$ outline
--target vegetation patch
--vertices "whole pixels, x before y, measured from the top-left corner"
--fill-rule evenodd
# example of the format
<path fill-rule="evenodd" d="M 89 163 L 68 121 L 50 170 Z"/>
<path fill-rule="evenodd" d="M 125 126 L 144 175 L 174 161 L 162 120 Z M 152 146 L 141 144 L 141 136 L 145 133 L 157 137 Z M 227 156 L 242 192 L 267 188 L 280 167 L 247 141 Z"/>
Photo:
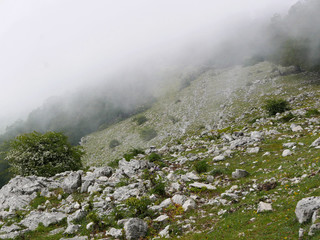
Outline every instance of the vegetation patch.
<path fill-rule="evenodd" d="M 157 133 L 155 129 L 151 128 L 145 128 L 140 131 L 140 135 L 141 139 L 145 141 L 149 141 L 156 137 L 157 135 Z"/>
<path fill-rule="evenodd" d="M 282 99 L 271 99 L 267 100 L 264 106 L 264 108 L 267 112 L 270 115 L 268 116 L 273 116 L 277 114 L 278 113 L 282 113 L 288 110 L 290 110 L 289 104 L 286 100 Z"/>

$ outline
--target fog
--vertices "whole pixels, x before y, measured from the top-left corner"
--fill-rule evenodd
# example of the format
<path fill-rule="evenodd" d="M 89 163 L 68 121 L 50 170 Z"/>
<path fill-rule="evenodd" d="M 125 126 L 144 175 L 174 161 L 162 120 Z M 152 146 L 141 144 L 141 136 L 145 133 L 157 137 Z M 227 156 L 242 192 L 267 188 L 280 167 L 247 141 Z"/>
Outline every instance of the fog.
<path fill-rule="evenodd" d="M 0 101 L 0 129 L 18 118 L 23 118 L 32 110 L 42 105 L 45 100 L 52 96 L 58 96 L 102 83 L 109 83 L 120 89 L 130 81 L 135 81 L 138 77 L 126 78 L 122 82 L 120 76 L 122 72 L 131 71 L 138 67 L 147 82 L 150 76 L 150 68 L 154 71 L 167 67 L 180 64 L 183 59 L 198 60 L 219 49 L 214 49 L 225 37 L 242 38 L 249 37 L 251 30 L 263 22 L 268 21 L 275 13 L 284 14 L 297 0 L 226 0 L 222 1 L 214 0 L 160 0 L 156 1 L 144 0 L 121 0 L 117 1 L 101 0 L 0 0 L 0 74 L 1 88 Z M 235 29 L 241 25 L 248 29 L 247 33 Z M 143 69 L 143 66 L 148 67 L 149 71 Z"/>

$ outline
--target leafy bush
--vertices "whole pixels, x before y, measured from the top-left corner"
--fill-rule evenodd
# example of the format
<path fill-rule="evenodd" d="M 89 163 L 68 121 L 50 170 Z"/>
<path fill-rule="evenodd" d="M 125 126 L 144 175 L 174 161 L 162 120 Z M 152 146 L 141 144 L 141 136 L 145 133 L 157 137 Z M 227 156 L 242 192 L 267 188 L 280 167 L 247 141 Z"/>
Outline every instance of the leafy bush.
<path fill-rule="evenodd" d="M 125 202 L 129 209 L 132 212 L 132 216 L 130 217 L 138 217 L 142 218 L 153 215 L 151 211 L 148 208 L 149 205 L 151 205 L 151 200 L 147 197 L 143 197 L 140 199 L 139 199 L 135 197 L 129 197 Z"/>
<path fill-rule="evenodd" d="M 199 173 L 203 173 L 208 171 L 209 167 L 209 166 L 206 160 L 201 160 L 203 161 L 196 162 L 194 165 L 195 170 Z"/>
<path fill-rule="evenodd" d="M 280 99 L 269 99 L 268 101 L 267 99 L 265 106 L 264 104 L 264 109 L 267 111 L 270 116 L 276 115 L 278 113 L 282 113 L 288 110 L 290 110 L 289 104 L 286 100 Z"/>
<path fill-rule="evenodd" d="M 154 153 L 152 153 L 148 156 L 148 160 L 151 162 L 155 162 L 156 161 L 161 160 L 161 156 L 159 154 L 152 152 Z"/>
<path fill-rule="evenodd" d="M 156 130 L 155 130 L 152 128 L 144 128 L 146 129 L 142 129 L 140 133 L 140 137 L 145 141 L 149 141 L 157 136 L 157 134 Z"/>
<path fill-rule="evenodd" d="M 49 132 L 43 134 L 36 132 L 31 132 L 33 133 L 24 134 L 17 137 L 10 143 L 10 148 L 6 154 L 6 160 L 8 160 L 10 165 L 10 170 L 15 174 L 24 176 L 33 175 L 49 177 L 64 171 L 77 170 L 82 167 L 81 158 L 84 152 L 80 146 L 72 146 L 68 141 L 68 137 L 61 133 Z"/>
<path fill-rule="evenodd" d="M 120 142 L 118 140 L 114 139 L 110 141 L 109 144 L 109 148 L 111 148 L 111 149 L 116 147 L 120 145 Z"/>
<path fill-rule="evenodd" d="M 165 182 L 163 182 L 159 180 L 155 182 L 153 187 L 151 193 L 156 194 L 161 196 L 165 196 L 166 194 L 165 189 L 166 185 Z"/>
<path fill-rule="evenodd" d="M 126 161 L 130 161 L 133 158 L 139 154 L 144 154 L 144 151 L 142 149 L 136 148 L 131 149 L 128 153 L 127 153 L 122 156 L 124 157 Z"/>
<path fill-rule="evenodd" d="M 140 115 L 136 117 L 132 120 L 136 122 L 137 122 L 138 125 L 142 125 L 144 123 L 148 121 L 148 120 L 144 115 Z"/>
<path fill-rule="evenodd" d="M 307 109 L 306 116 L 307 117 L 317 116 L 320 115 L 320 112 L 316 109 L 309 109 L 308 111 Z"/>

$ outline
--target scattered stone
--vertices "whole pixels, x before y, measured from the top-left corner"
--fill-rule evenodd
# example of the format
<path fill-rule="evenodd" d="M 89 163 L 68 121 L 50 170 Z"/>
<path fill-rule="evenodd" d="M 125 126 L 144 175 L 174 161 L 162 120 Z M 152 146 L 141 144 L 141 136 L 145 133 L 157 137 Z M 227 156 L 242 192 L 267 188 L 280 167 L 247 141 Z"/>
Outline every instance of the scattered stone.
<path fill-rule="evenodd" d="M 302 199 L 298 202 L 296 207 L 295 212 L 297 218 L 300 224 L 307 222 L 312 216 L 314 212 L 318 209 L 320 209 L 320 197 L 310 197 Z"/>
<path fill-rule="evenodd" d="M 142 220 L 138 218 L 130 218 L 124 225 L 124 229 L 126 237 L 129 240 L 137 240 L 144 237 L 146 234 L 148 229 L 148 225 Z"/>
<path fill-rule="evenodd" d="M 185 195 L 175 194 L 172 198 L 172 202 L 176 204 L 178 204 L 182 206 L 184 203 L 184 202 L 188 200 L 188 197 L 184 196 Z"/>
<path fill-rule="evenodd" d="M 74 234 L 80 230 L 81 225 L 69 225 L 65 231 L 64 234 Z"/>
<path fill-rule="evenodd" d="M 259 201 L 258 210 L 257 208 L 257 213 L 272 211 L 273 209 L 272 210 L 272 205 L 270 203 L 260 202 Z"/>
<path fill-rule="evenodd" d="M 190 187 L 201 188 L 207 188 L 209 190 L 216 190 L 216 187 L 210 184 L 206 184 L 198 182 L 195 182 L 189 185 Z"/>
<path fill-rule="evenodd" d="M 320 231 L 320 223 L 315 223 L 317 224 L 312 224 L 309 230 L 308 235 L 311 236 L 315 235 L 316 233 Z"/>
<path fill-rule="evenodd" d="M 168 220 L 170 218 L 166 215 L 160 215 L 160 216 L 153 220 L 153 221 L 158 222 L 164 222 Z"/>
<path fill-rule="evenodd" d="M 302 240 L 304 235 L 304 230 L 305 229 L 301 228 L 299 230 L 299 240 Z"/>
<path fill-rule="evenodd" d="M 49 232 L 49 235 L 55 235 L 64 231 L 65 231 L 65 228 L 63 227 L 59 228 L 53 230 Z"/>
<path fill-rule="evenodd" d="M 320 145 L 320 137 L 316 139 L 310 146 L 311 147 L 319 147 Z"/>
<path fill-rule="evenodd" d="M 293 125 L 292 123 L 290 127 L 293 132 L 299 132 L 303 130 L 304 129 L 300 126 L 293 123 Z"/>
<path fill-rule="evenodd" d="M 115 238 L 121 238 L 122 236 L 122 231 L 121 229 L 111 228 L 110 227 L 109 231 L 105 231 L 107 232 L 104 234 L 109 235 Z"/>
<path fill-rule="evenodd" d="M 170 225 L 167 225 L 164 229 L 159 232 L 159 236 L 163 238 L 169 238 L 170 237 L 169 234 Z"/>
<path fill-rule="evenodd" d="M 291 150 L 287 149 L 285 149 L 282 153 L 282 157 L 286 157 L 292 155 L 293 154 Z"/>
<path fill-rule="evenodd" d="M 63 190 L 67 193 L 72 193 L 76 191 L 81 185 L 81 174 L 78 172 L 71 172 L 68 177 L 64 179 L 62 186 Z"/>
<path fill-rule="evenodd" d="M 232 177 L 236 179 L 247 177 L 249 174 L 247 171 L 240 169 L 236 169 L 236 171 L 234 172 L 232 172 Z"/>
<path fill-rule="evenodd" d="M 20 223 L 21 224 L 26 227 L 30 230 L 34 230 L 38 227 L 39 223 L 41 223 L 46 227 L 47 227 L 52 224 L 55 224 L 60 222 L 65 218 L 67 217 L 66 214 L 59 212 L 43 212 L 33 211 L 23 219 Z"/>
<path fill-rule="evenodd" d="M 193 199 L 189 199 L 183 204 L 182 209 L 183 207 L 184 211 L 188 211 L 189 210 L 194 209 L 196 208 L 196 204 L 194 200 Z"/>
<path fill-rule="evenodd" d="M 214 156 L 213 161 L 217 162 L 220 161 L 224 161 L 225 160 L 225 156 L 223 155 L 219 155 L 215 157 Z"/>
<path fill-rule="evenodd" d="M 255 147 L 253 148 L 248 148 L 247 151 L 248 154 L 255 154 L 259 152 L 260 150 L 260 148 L 259 147 Z"/>

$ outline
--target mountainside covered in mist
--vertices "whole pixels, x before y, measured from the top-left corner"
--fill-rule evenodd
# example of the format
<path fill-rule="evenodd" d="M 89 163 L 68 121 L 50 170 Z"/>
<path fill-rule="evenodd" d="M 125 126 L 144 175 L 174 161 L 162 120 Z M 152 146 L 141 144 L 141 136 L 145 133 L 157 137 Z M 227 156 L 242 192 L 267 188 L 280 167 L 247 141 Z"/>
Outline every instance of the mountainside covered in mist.
<path fill-rule="evenodd" d="M 89 168 L 75 172 L 65 172 L 50 178 L 36 177 L 16 177 L 0 190 L 0 213 L 1 221 L 0 238 L 5 239 L 117 239 L 267 239 L 318 239 L 320 232 L 318 210 L 320 206 L 319 194 L 320 102 L 320 74 L 309 72 L 297 72 L 296 67 L 281 67 L 268 62 L 262 62 L 252 66 L 223 69 L 208 69 L 193 81 L 175 94 L 161 99 L 146 111 L 86 137 L 84 143 L 88 156 L 86 162 Z M 129 142 L 142 150 L 129 151 L 120 161 L 112 161 L 109 155 L 98 151 L 110 148 L 121 153 L 121 144 L 130 147 Z M 284 99 L 288 104 L 286 112 L 270 115 L 264 106 L 271 99 Z M 146 127 L 154 129 L 157 134 L 150 140 L 139 134 Z M 117 136 L 120 145 L 110 146 L 109 141 Z M 238 80 L 231 85 L 228 79 Z M 220 94 L 214 98 L 213 93 Z M 97 169 L 96 164 L 103 166 Z"/>

